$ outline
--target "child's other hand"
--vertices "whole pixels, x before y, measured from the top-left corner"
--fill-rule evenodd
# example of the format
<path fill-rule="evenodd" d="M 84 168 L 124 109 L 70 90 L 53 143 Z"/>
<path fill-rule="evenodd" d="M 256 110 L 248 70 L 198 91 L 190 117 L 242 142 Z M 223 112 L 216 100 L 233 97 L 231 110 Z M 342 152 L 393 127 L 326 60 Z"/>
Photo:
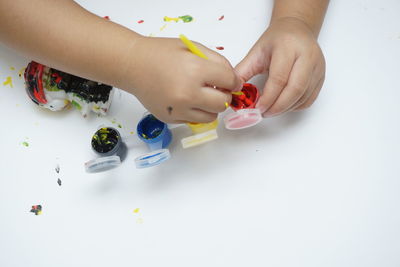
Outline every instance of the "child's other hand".
<path fill-rule="evenodd" d="M 143 37 L 133 46 L 131 61 L 128 65 L 125 77 L 132 77 L 129 91 L 135 95 L 147 109 L 159 119 L 165 122 L 177 123 L 188 122 L 210 122 L 216 119 L 219 112 L 223 112 L 226 108 L 225 102 L 231 103 L 231 91 L 237 91 L 241 89 L 241 80 L 230 64 L 224 57 L 200 44 L 196 44 L 203 53 L 207 56 L 208 60 L 199 57 L 190 52 L 180 40 L 175 38 L 155 38 Z"/>
<path fill-rule="evenodd" d="M 299 19 L 293 18 L 282 18 L 273 22 L 252 48 L 247 55 L 236 67 L 238 73 L 245 82 L 257 74 L 268 72 L 268 77 L 262 95 L 259 100 L 256 107 L 260 109 L 264 116 L 275 116 L 291 110 L 299 110 L 307 108 L 314 102 L 318 95 L 324 81 L 325 73 L 325 62 L 324 57 L 315 37 L 308 25 Z"/>

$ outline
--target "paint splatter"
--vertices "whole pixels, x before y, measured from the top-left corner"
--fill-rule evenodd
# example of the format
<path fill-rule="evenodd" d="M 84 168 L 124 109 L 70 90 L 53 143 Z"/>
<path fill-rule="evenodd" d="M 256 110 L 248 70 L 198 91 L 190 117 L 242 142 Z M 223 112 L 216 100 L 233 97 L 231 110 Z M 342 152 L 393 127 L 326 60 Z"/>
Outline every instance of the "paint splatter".
<path fill-rule="evenodd" d="M 141 20 L 137 21 L 138 24 L 142 24 L 144 21 L 145 20 Z"/>
<path fill-rule="evenodd" d="M 119 128 L 123 128 L 122 124 L 116 121 L 115 117 L 114 119 L 111 120 L 112 124 L 117 124 L 118 129 Z"/>
<path fill-rule="evenodd" d="M 217 46 L 216 49 L 219 50 L 224 50 L 224 47 L 222 46 Z"/>
<path fill-rule="evenodd" d="M 29 143 L 25 141 L 21 143 L 23 144 L 22 145 L 26 147 L 29 147 Z"/>
<path fill-rule="evenodd" d="M 31 208 L 30 212 L 35 213 L 33 214 L 38 215 L 42 214 L 42 206 L 40 205 L 35 205 Z"/>
<path fill-rule="evenodd" d="M 4 81 L 3 84 L 4 86 L 9 85 L 10 85 L 11 88 L 13 88 L 12 77 L 10 76 L 9 75 L 6 79 L 5 83 Z"/>
<path fill-rule="evenodd" d="M 160 31 L 163 31 L 167 26 L 167 24 L 164 24 L 160 29 Z"/>
<path fill-rule="evenodd" d="M 134 133 L 135 132 L 131 131 L 130 134 L 133 135 Z"/>
<path fill-rule="evenodd" d="M 62 184 L 62 182 L 60 178 L 58 178 L 57 183 L 60 187 Z"/>
<path fill-rule="evenodd" d="M 16 68 L 11 66 L 10 69 L 10 70 L 14 71 L 15 69 Z"/>
<path fill-rule="evenodd" d="M 111 17 L 107 16 L 102 17 L 107 20 L 110 20 L 110 18 Z"/>
<path fill-rule="evenodd" d="M 180 20 L 181 20 L 185 23 L 189 23 L 189 22 L 193 21 L 193 17 L 189 15 L 183 15 L 185 16 L 174 17 L 170 17 L 166 16 L 162 19 L 166 22 L 174 21 L 177 22 Z"/>
<path fill-rule="evenodd" d="M 220 16 L 218 20 L 220 21 L 224 19 L 224 15 L 221 16 L 221 18 Z"/>
<path fill-rule="evenodd" d="M 137 208 L 133 210 L 133 213 L 139 213 L 140 209 L 138 208 Z"/>
<path fill-rule="evenodd" d="M 167 110 L 170 116 L 172 114 L 173 108 L 174 107 L 169 106 L 168 105 Z"/>
<path fill-rule="evenodd" d="M 57 164 L 55 168 L 56 173 L 59 174 L 60 172 L 60 166 Z"/>
<path fill-rule="evenodd" d="M 19 77 L 22 78 L 23 74 L 25 71 L 25 67 L 21 69 L 20 69 L 18 73 Z"/>

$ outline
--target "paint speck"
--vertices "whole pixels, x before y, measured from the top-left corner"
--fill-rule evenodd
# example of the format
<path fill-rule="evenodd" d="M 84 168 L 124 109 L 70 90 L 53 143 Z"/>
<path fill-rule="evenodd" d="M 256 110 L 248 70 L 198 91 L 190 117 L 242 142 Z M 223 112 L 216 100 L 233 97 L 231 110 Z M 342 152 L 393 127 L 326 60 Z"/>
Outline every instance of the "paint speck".
<path fill-rule="evenodd" d="M 11 88 L 13 88 L 12 77 L 10 76 L 9 75 L 6 79 L 5 83 L 4 81 L 3 84 L 4 86 L 9 85 L 10 85 Z"/>
<path fill-rule="evenodd" d="M 57 183 L 60 187 L 62 184 L 62 182 L 60 178 L 58 178 Z"/>
<path fill-rule="evenodd" d="M 167 24 L 164 24 L 160 29 L 160 31 L 163 31 L 167 26 Z"/>
<path fill-rule="evenodd" d="M 133 213 L 139 213 L 140 209 L 138 208 L 137 208 L 133 210 Z"/>
<path fill-rule="evenodd" d="M 134 133 L 135 132 L 131 131 L 130 134 L 133 135 Z"/>
<path fill-rule="evenodd" d="M 57 164 L 55 168 L 56 173 L 59 174 L 60 172 L 60 166 Z"/>
<path fill-rule="evenodd" d="M 30 212 L 35 213 L 33 214 L 38 215 L 42 214 L 42 206 L 40 205 L 35 205 L 31 208 Z"/>
<path fill-rule="evenodd" d="M 221 16 L 221 18 L 220 16 L 218 20 L 220 21 L 224 19 L 224 15 Z"/>
<path fill-rule="evenodd" d="M 15 69 L 16 68 L 11 66 L 10 69 L 10 70 L 14 71 Z"/>
<path fill-rule="evenodd" d="M 25 67 L 21 69 L 20 69 L 18 73 L 19 77 L 22 78 L 23 74 L 25 71 Z"/>
<path fill-rule="evenodd" d="M 21 143 L 23 144 L 22 145 L 26 147 L 29 147 L 29 143 L 25 141 Z"/>
<path fill-rule="evenodd" d="M 219 50 L 224 50 L 224 47 L 222 46 L 217 46 L 216 49 Z"/>
<path fill-rule="evenodd" d="M 138 24 L 142 24 L 144 21 L 145 20 L 141 20 L 137 21 Z"/>
<path fill-rule="evenodd" d="M 107 16 L 102 17 L 107 20 L 110 20 L 110 18 L 111 17 Z"/>
<path fill-rule="evenodd" d="M 118 123 L 118 128 L 122 128 L 122 125 Z"/>
<path fill-rule="evenodd" d="M 168 105 L 167 110 L 170 116 L 172 114 L 173 108 L 174 107 L 169 106 Z"/>

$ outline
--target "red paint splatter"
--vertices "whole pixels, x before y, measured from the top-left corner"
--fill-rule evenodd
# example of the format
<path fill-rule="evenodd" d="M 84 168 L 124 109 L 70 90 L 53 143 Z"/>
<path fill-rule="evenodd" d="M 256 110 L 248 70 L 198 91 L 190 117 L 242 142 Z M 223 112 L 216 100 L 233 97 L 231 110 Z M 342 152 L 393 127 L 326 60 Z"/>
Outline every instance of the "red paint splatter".
<path fill-rule="evenodd" d="M 224 47 L 222 46 L 217 46 L 216 49 L 219 50 L 224 50 Z"/>
<path fill-rule="evenodd" d="M 110 20 L 110 18 L 111 17 L 107 16 L 102 17 L 107 20 Z"/>
<path fill-rule="evenodd" d="M 218 20 L 220 21 L 224 19 L 224 15 L 222 15 Z"/>
<path fill-rule="evenodd" d="M 143 23 L 144 21 L 145 20 L 140 20 L 136 22 L 140 24 Z"/>

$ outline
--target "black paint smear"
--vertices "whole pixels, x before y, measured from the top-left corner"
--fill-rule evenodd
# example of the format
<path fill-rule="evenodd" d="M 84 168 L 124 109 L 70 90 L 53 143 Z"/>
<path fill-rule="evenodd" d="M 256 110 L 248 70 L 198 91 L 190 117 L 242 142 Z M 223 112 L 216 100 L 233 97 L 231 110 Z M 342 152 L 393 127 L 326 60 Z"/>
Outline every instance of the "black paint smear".
<path fill-rule="evenodd" d="M 173 110 L 173 107 L 169 106 L 167 108 L 169 115 L 171 115 Z"/>
<path fill-rule="evenodd" d="M 60 167 L 58 164 L 55 169 L 56 173 L 58 174 L 60 171 Z"/>
<path fill-rule="evenodd" d="M 57 182 L 60 187 L 62 184 L 62 182 L 60 178 L 58 178 Z"/>

